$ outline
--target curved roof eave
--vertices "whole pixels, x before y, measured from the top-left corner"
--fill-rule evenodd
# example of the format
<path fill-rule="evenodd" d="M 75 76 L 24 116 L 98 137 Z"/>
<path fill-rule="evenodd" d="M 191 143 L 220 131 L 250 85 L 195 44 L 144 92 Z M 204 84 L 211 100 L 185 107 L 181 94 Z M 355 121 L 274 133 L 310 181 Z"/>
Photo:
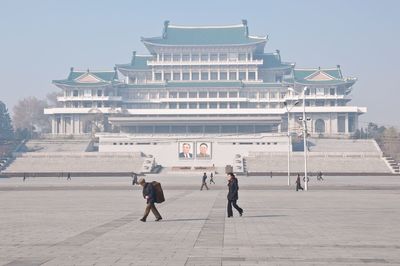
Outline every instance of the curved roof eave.
<path fill-rule="evenodd" d="M 264 39 L 257 41 L 249 43 L 243 44 L 201 44 L 203 45 L 187 44 L 164 44 L 154 43 L 143 39 L 141 40 L 145 45 L 147 44 L 152 46 L 165 47 L 205 47 L 224 46 L 230 46 L 228 47 L 237 46 L 249 46 L 258 44 L 265 43 L 269 40 L 268 39 Z"/>

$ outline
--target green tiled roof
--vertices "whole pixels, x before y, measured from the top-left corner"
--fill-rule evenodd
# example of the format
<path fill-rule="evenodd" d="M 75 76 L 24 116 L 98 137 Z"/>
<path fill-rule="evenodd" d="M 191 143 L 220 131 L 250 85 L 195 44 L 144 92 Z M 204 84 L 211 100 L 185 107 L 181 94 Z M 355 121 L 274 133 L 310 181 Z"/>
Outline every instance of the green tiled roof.
<path fill-rule="evenodd" d="M 276 53 L 264 53 L 266 54 L 262 54 L 261 57 L 263 60 L 263 68 L 290 68 L 291 66 L 291 64 L 282 62 L 281 59 L 280 55 Z"/>
<path fill-rule="evenodd" d="M 326 69 L 317 68 L 311 69 L 294 69 L 294 76 L 296 83 L 307 85 L 340 85 L 345 84 L 349 86 L 353 85 L 357 80 L 354 78 L 344 78 L 339 67 L 338 68 Z M 325 80 L 313 80 L 312 77 L 320 74 L 326 75 L 332 79 Z M 285 82 L 290 84 L 293 83 L 293 78 L 285 79 Z"/>
<path fill-rule="evenodd" d="M 116 67 L 119 68 L 125 69 L 140 70 L 146 70 L 151 68 L 147 65 L 147 60 L 153 59 L 151 55 L 133 55 L 133 60 L 128 64 L 117 64 Z"/>
<path fill-rule="evenodd" d="M 144 88 L 148 89 L 155 88 L 192 88 L 190 87 L 197 88 L 244 88 L 242 87 L 249 88 L 267 88 L 274 87 L 272 88 L 286 87 L 280 83 L 243 83 L 239 81 L 206 81 L 200 82 L 168 82 L 164 84 L 127 84 L 123 86 L 130 88 Z"/>
<path fill-rule="evenodd" d="M 164 33 L 162 37 L 142 38 L 143 42 L 162 45 L 213 45 L 240 45 L 260 43 L 266 41 L 266 37 L 259 37 L 249 36 L 247 25 L 223 26 L 219 27 L 215 26 L 211 27 L 192 27 L 174 26 L 166 24 L 164 29 Z"/>
<path fill-rule="evenodd" d="M 93 72 L 88 70 L 86 71 L 75 71 L 72 67 L 71 70 L 67 79 L 59 80 L 53 80 L 53 83 L 56 84 L 74 86 L 84 86 L 88 87 L 95 86 L 101 86 L 113 84 L 120 84 L 116 70 L 112 71 L 95 71 Z M 97 82 L 79 82 L 78 78 L 83 77 L 87 75 L 90 75 L 100 80 Z"/>

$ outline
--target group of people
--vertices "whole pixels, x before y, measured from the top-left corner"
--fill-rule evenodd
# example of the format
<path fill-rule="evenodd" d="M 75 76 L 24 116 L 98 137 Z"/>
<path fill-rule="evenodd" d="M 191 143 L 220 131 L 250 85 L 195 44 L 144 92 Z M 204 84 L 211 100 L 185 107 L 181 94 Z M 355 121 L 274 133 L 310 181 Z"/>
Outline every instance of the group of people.
<path fill-rule="evenodd" d="M 159 221 L 162 220 L 162 217 L 157 209 L 155 205 L 156 201 L 156 192 L 152 182 L 148 182 L 143 178 L 137 179 L 137 174 L 132 173 L 132 185 L 138 184 L 138 185 L 142 186 L 142 192 L 143 196 L 146 201 L 146 207 L 143 216 L 139 221 L 146 222 L 148 216 L 151 210 L 155 217 L 155 221 Z M 240 216 L 242 216 L 244 211 L 237 204 L 238 198 L 238 191 L 239 189 L 238 180 L 233 173 L 228 173 L 227 175 L 228 185 L 227 183 L 228 188 L 227 201 L 228 199 L 227 210 L 227 218 L 233 217 L 233 207 L 237 210 Z M 206 182 L 207 178 L 207 174 L 205 172 L 202 178 L 202 182 L 201 191 L 204 185 L 208 189 Z M 210 179 L 210 183 L 215 183 L 213 179 L 214 176 L 211 172 Z"/>
<path fill-rule="evenodd" d="M 204 190 L 203 189 L 204 186 L 208 191 L 209 189 L 207 185 L 207 179 L 208 177 L 206 173 L 204 173 L 202 177 L 202 184 L 200 190 Z M 210 179 L 209 184 L 211 185 L 212 183 L 215 184 L 214 179 L 214 175 L 212 172 L 210 175 Z"/>

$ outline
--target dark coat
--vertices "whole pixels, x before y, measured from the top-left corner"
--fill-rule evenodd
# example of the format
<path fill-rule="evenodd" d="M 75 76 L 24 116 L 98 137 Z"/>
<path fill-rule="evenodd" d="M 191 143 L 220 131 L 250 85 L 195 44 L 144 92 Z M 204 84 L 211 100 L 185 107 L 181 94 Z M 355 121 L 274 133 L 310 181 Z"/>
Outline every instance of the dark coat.
<path fill-rule="evenodd" d="M 144 186 L 143 187 L 143 192 L 142 190 L 143 196 L 145 199 L 147 195 L 148 196 L 150 197 L 147 199 L 147 203 L 155 203 L 156 197 L 156 192 L 152 184 L 147 182 L 146 182 Z"/>
<path fill-rule="evenodd" d="M 228 183 L 229 191 L 227 197 L 228 200 L 238 200 L 238 191 L 239 189 L 238 182 L 237 178 L 231 178 Z"/>
<path fill-rule="evenodd" d="M 202 177 L 202 182 L 205 183 L 206 183 L 206 179 L 208 178 L 206 174 L 205 173 Z"/>

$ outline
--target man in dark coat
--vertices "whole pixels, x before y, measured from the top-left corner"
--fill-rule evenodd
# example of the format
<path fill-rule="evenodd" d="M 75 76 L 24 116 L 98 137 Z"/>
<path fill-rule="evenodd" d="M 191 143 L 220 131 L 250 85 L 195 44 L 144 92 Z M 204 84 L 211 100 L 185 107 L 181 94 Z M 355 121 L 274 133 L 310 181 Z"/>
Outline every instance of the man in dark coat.
<path fill-rule="evenodd" d="M 155 221 L 159 221 L 163 219 L 162 218 L 156 207 L 155 207 L 156 193 L 152 183 L 150 183 L 146 182 L 144 178 L 140 178 L 138 182 L 143 188 L 143 196 L 147 201 L 147 203 L 145 211 L 143 216 L 140 220 L 140 221 L 145 222 L 150 211 L 151 210 L 154 215 L 155 215 L 156 219 Z"/>
<path fill-rule="evenodd" d="M 206 173 L 204 173 L 202 177 L 202 184 L 200 190 L 203 190 L 204 185 L 208 191 L 209 189 L 206 182 L 207 178 L 208 178 Z"/>
<path fill-rule="evenodd" d="M 236 203 L 238 199 L 238 192 L 239 188 L 237 179 L 233 173 L 228 173 L 227 175 L 228 181 L 228 185 L 229 191 L 227 196 L 228 202 L 227 209 L 227 213 L 228 217 L 233 217 L 232 206 L 238 211 L 241 217 L 243 213 L 243 209 L 239 207 Z"/>
<path fill-rule="evenodd" d="M 296 191 L 300 190 L 299 189 L 303 190 L 303 187 L 301 185 L 300 174 L 297 175 L 296 184 Z"/>

